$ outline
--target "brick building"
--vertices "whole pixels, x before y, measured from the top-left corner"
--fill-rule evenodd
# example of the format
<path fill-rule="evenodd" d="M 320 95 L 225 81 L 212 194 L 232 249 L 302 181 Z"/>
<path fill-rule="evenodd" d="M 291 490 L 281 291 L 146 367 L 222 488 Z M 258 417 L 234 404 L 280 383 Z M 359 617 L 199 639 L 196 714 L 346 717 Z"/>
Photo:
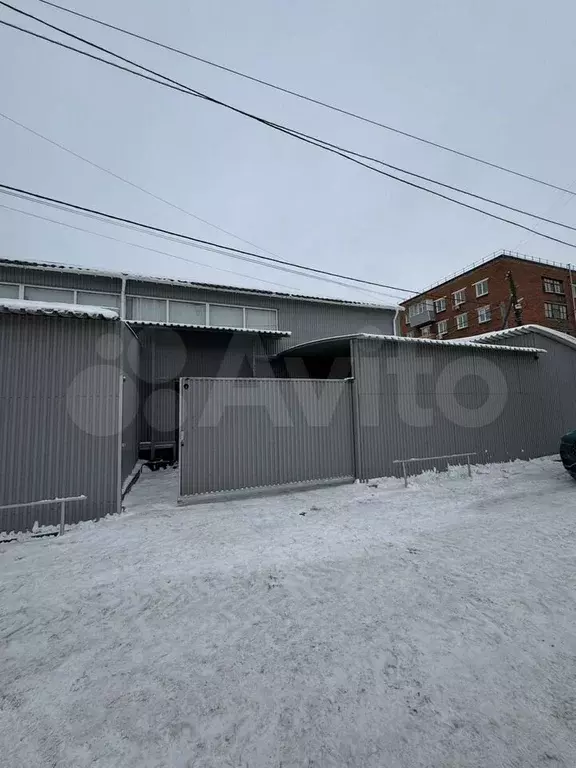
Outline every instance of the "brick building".
<path fill-rule="evenodd" d="M 576 268 L 505 251 L 501 251 L 411 298 L 403 303 L 405 310 L 401 321 L 402 335 L 450 339 L 474 335 L 517 325 L 515 310 L 511 303 L 510 273 L 516 286 L 522 324 L 539 324 L 576 336 Z"/>

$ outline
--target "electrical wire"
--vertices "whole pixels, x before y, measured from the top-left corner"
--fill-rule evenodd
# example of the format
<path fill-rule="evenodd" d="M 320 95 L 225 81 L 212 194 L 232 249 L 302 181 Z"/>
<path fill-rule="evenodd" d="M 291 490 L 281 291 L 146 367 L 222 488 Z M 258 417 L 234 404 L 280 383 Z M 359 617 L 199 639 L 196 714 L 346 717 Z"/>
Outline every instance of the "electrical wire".
<path fill-rule="evenodd" d="M 272 281 L 201 262 L 195 261 L 172 253 L 135 243 L 74 225 L 27 211 L 0 204 L 0 208 L 25 215 L 37 219 L 55 224 L 74 230 L 89 234 L 139 249 L 166 256 L 194 265 L 208 267 L 220 271 L 243 277 L 256 281 L 287 288 L 296 294 L 305 295 L 302 290 L 285 284 Z M 376 291 L 358 286 L 351 286 L 347 284 L 330 278 L 304 274 L 295 270 L 278 266 L 262 265 L 257 260 L 239 256 L 233 256 L 240 260 L 304 277 L 330 283 L 381 298 L 384 297 L 399 302 L 401 297 Z M 231 257 L 231 254 L 223 250 L 206 246 L 193 246 L 205 251 Z M 70 211 L 64 207 L 45 203 L 50 207 L 70 213 L 81 213 L 74 211 Z M 162 238 L 183 245 L 177 239 L 166 236 Z M 135 227 L 125 225 L 125 228 L 142 233 Z M 89 214 L 83 214 L 98 221 L 103 220 Z M 30 201 L 26 196 L 14 195 L 20 199 Z M 117 222 L 106 222 L 115 226 L 121 224 Z M 155 236 L 160 236 L 156 233 L 146 233 Z"/>
<path fill-rule="evenodd" d="M 264 252 L 274 256 L 279 255 L 251 241 L 247 240 L 232 232 L 223 228 L 160 196 L 105 167 L 100 165 L 86 157 L 81 155 L 62 144 L 48 137 L 28 126 L 4 113 L 0 112 L 0 117 L 8 121 L 35 136 L 54 146 L 76 158 L 145 194 L 156 200 L 209 226 L 242 242 Z"/>
<path fill-rule="evenodd" d="M 236 254 L 282 265 L 294 267 L 303 271 L 338 278 L 365 285 L 392 290 L 401 293 L 412 294 L 417 293 L 412 290 L 363 279 L 283 260 L 278 259 L 216 243 L 133 220 L 54 198 L 46 196 L 27 190 L 0 183 L 0 193 L 19 196 L 23 199 L 30 199 L 36 202 L 45 202 L 60 205 L 71 211 L 91 214 L 106 220 L 131 225 L 145 231 L 167 235 L 187 243 L 216 247 L 228 255 Z"/>
<path fill-rule="evenodd" d="M 574 231 L 576 227 L 553 220 L 440 181 L 391 164 L 379 159 L 341 146 L 268 120 L 252 113 L 247 112 L 190 87 L 178 81 L 95 43 L 48 22 L 34 15 L 17 8 L 4 0 L 0 0 L 0 4 L 53 30 L 140 69 L 156 78 L 160 78 L 178 89 L 227 109 L 279 131 L 313 144 L 328 151 L 334 150 L 333 154 L 346 153 L 341 156 L 373 171 L 397 180 L 398 178 L 355 160 L 357 158 L 372 162 L 395 171 L 487 203 L 547 223 Z M 465 204 L 426 188 L 411 184 L 417 188 L 442 197 L 447 200 L 461 205 Z M 73 47 L 63 46 L 79 53 L 89 54 Z M 95 57 L 99 61 L 113 65 L 115 63 Z M 57 41 L 39 36 L 48 41 L 58 44 Z M 132 70 L 127 70 L 133 74 L 142 75 Z M 480 209 L 471 209 L 486 213 Z M 408 183 L 406 179 L 401 181 Z"/>
<path fill-rule="evenodd" d="M 423 191 L 450 202 L 488 217 L 522 229 L 544 239 L 571 247 L 576 247 L 573 243 L 546 234 L 517 222 L 471 205 L 436 191 L 386 172 L 360 161 L 356 157 L 364 157 L 381 165 L 390 166 L 383 161 L 346 149 L 317 138 L 272 122 L 220 101 L 181 84 L 164 75 L 156 73 L 158 77 L 164 78 L 164 82 L 116 63 L 11 23 L 0 20 L 0 24 L 69 50 L 176 91 L 201 98 L 224 107 L 300 140 L 336 155 L 367 169 L 411 187 Z M 403 169 L 398 170 L 403 173 L 425 179 L 431 182 L 506 209 L 571 230 L 576 228 L 562 222 L 557 222 L 460 189 L 414 173 Z M 15 10 L 65 34 L 78 39 L 95 48 L 102 50 L 122 60 L 130 61 L 133 65 L 152 72 L 145 67 L 97 45 L 19 10 L 0 0 L 0 4 Z"/>
<path fill-rule="evenodd" d="M 367 117 L 354 112 L 281 86 L 221 64 L 136 33 L 121 27 L 65 7 L 48 0 L 38 0 L 43 4 L 80 18 L 148 43 L 160 48 L 177 54 L 220 70 L 327 109 L 419 142 L 512 175 L 576 197 L 576 192 L 569 188 L 565 188 L 532 176 L 453 148 Z"/>

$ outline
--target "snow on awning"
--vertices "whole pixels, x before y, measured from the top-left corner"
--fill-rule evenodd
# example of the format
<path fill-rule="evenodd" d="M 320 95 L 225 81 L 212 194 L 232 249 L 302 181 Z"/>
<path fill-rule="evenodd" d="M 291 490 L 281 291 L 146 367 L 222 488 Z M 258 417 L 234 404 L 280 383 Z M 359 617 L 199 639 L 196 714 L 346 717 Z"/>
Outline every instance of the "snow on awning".
<path fill-rule="evenodd" d="M 218 326 L 198 324 L 191 324 L 171 322 L 151 321 L 141 321 L 131 320 L 127 323 L 132 326 L 141 327 L 173 328 L 178 329 L 217 332 L 236 333 L 264 335 L 279 337 L 290 337 L 291 331 L 285 331 L 266 329 L 243 328 L 224 326 Z"/>
<path fill-rule="evenodd" d="M 71 304 L 65 303 L 33 301 L 10 299 L 0 299 L 0 313 L 9 314 L 24 314 L 52 316 L 86 318 L 112 320 L 118 320 L 119 316 L 118 312 L 114 310 L 96 306 Z"/>
<path fill-rule="evenodd" d="M 349 343 L 353 340 L 371 340 L 397 344 L 409 344 L 421 346 L 440 347 L 460 347 L 476 349 L 484 351 L 490 351 L 538 354 L 545 354 L 546 350 L 538 348 L 476 342 L 465 340 L 458 340 L 454 341 L 406 337 L 365 333 L 356 333 L 319 339 L 302 343 L 288 348 L 278 353 L 277 357 L 284 357 L 315 354 L 344 354 L 345 350 L 349 350 Z"/>

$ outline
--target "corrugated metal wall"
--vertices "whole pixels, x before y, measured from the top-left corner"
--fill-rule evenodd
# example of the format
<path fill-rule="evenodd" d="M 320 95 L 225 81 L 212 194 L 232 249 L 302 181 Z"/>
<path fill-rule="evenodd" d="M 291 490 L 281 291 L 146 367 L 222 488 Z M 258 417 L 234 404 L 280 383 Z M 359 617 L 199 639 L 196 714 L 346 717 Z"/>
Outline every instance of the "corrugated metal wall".
<path fill-rule="evenodd" d="M 394 310 L 368 308 L 361 306 L 332 304 L 270 296 L 257 296 L 249 293 L 198 289 L 168 284 L 154 284 L 132 281 L 128 281 L 127 288 L 128 294 L 214 303 L 273 309 L 278 311 L 278 330 L 291 331 L 291 337 L 272 341 L 273 353 L 296 344 L 321 338 L 363 332 L 385 334 L 393 334 Z"/>
<path fill-rule="evenodd" d="M 123 481 L 130 475 L 137 461 L 139 452 L 140 396 L 139 390 L 140 384 L 140 344 L 138 340 L 125 324 L 122 324 L 122 366 L 124 379 L 122 397 L 123 428 L 122 437 L 122 467 L 121 472 Z"/>
<path fill-rule="evenodd" d="M 55 270 L 43 270 L 0 264 L 0 282 L 12 282 L 38 286 L 107 292 L 120 294 L 121 288 L 121 278 L 84 274 L 78 274 Z"/>
<path fill-rule="evenodd" d="M 180 455 L 181 495 L 186 496 L 220 491 L 271 486 L 326 479 L 354 477 L 351 389 L 351 380 L 329 381 L 253 379 L 245 380 L 213 379 L 182 379 L 181 385 L 184 443 Z"/>
<path fill-rule="evenodd" d="M 542 422 L 542 441 L 547 447 L 546 453 L 554 453 L 558 451 L 560 436 L 569 431 L 576 429 L 576 349 L 541 333 L 533 332 L 516 336 L 508 336 L 502 339 L 490 339 L 490 343 L 524 347 L 534 347 L 544 349 L 548 352 L 542 357 L 539 368 L 542 391 L 545 398 L 545 417 Z"/>
<path fill-rule="evenodd" d="M 101 320 L 0 314 L 0 505 L 85 494 L 89 501 L 72 504 L 68 511 L 68 522 L 97 518 L 117 511 L 119 483 L 118 478 L 118 427 L 120 368 L 114 359 L 114 349 L 120 333 L 120 324 Z M 37 521 L 41 524 L 53 524 L 58 518 L 58 510 L 42 507 L 21 511 L 0 511 L 0 531 L 27 530 Z"/>
<path fill-rule="evenodd" d="M 354 339 L 352 346 L 353 368 L 355 378 L 359 447 L 359 475 L 361 479 L 398 474 L 400 469 L 392 464 L 395 459 L 444 455 L 472 451 L 476 452 L 476 461 L 503 461 L 515 458 L 529 458 L 546 454 L 550 448 L 550 435 L 556 432 L 544 423 L 554 389 L 546 391 L 542 376 L 547 357 L 521 353 L 440 346 L 430 346 Z M 417 469 L 435 466 L 432 462 Z"/>

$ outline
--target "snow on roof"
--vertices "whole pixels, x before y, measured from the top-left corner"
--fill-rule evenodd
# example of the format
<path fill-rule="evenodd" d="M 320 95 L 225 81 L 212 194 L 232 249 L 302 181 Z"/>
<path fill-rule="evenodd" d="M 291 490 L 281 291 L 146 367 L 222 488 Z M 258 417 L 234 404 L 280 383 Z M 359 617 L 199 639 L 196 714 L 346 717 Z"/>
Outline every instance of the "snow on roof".
<path fill-rule="evenodd" d="M 118 312 L 114 310 L 96 306 L 71 304 L 54 302 L 46 302 L 10 299 L 0 299 L 0 313 L 15 314 L 28 314 L 99 319 L 116 320 L 119 318 Z"/>
<path fill-rule="evenodd" d="M 124 279 L 143 282 L 177 285 L 206 290 L 216 290 L 221 291 L 282 298 L 312 302 L 316 302 L 393 311 L 404 311 L 404 308 L 397 304 L 371 303 L 323 296 L 319 296 L 229 285 L 185 280 L 184 279 L 153 276 L 136 273 L 101 270 L 70 264 L 63 264 L 41 261 L 33 261 L 10 259 L 0 257 L 0 266 L 7 266 L 63 272 L 113 278 L 119 280 Z"/>
<path fill-rule="evenodd" d="M 169 322 L 145 321 L 140 321 L 128 320 L 127 325 L 142 326 L 161 327 L 193 330 L 238 333 L 265 335 L 288 337 L 291 335 L 291 331 L 284 331 L 268 329 L 240 328 L 236 327 L 207 325 L 199 324 L 192 324 Z"/>
<path fill-rule="evenodd" d="M 384 342 L 436 346 L 473 348 L 485 350 L 527 353 L 547 353 L 544 349 L 532 347 L 521 347 L 509 345 L 492 344 L 465 339 L 452 341 L 400 336 L 365 333 L 358 333 L 324 338 L 302 343 L 288 348 L 279 353 L 279 357 L 307 348 L 312 348 L 316 345 L 356 339 L 379 340 Z"/>
<path fill-rule="evenodd" d="M 485 333 L 476 336 L 466 337 L 466 340 L 475 341 L 482 343 L 496 339 L 501 339 L 520 336 L 535 333 L 552 339 L 558 342 L 574 348 L 576 347 L 576 338 L 562 332 L 543 326 L 536 324 L 527 324 L 525 325 Z"/>

